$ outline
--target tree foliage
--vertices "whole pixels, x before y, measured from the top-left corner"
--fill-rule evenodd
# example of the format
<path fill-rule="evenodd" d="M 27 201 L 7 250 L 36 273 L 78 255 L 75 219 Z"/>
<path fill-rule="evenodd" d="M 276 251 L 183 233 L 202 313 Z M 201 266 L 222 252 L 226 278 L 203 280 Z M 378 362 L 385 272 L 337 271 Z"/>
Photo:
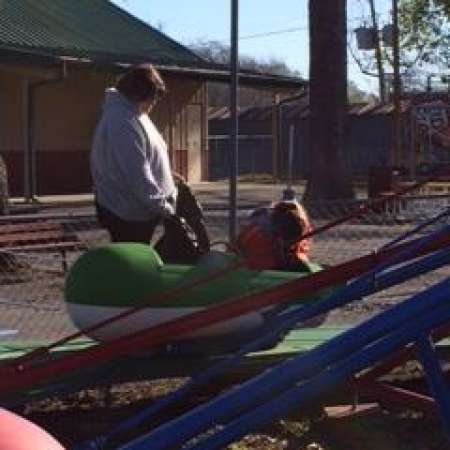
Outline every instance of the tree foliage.
<path fill-rule="evenodd" d="M 439 73 L 445 74 L 449 70 L 450 58 L 450 0 L 399 0 L 400 63 L 404 90 L 423 90 L 428 75 Z M 378 73 L 375 55 L 373 52 L 355 52 L 354 44 L 349 46 L 353 57 L 364 74 L 378 77 Z M 386 73 L 392 73 L 393 69 L 392 47 L 384 46 L 382 50 L 382 67 Z M 375 0 L 361 0 L 361 2 L 369 4 Z"/>
<path fill-rule="evenodd" d="M 240 55 L 239 60 L 240 68 L 262 73 L 285 76 L 302 77 L 299 71 L 291 69 L 285 62 L 277 58 L 271 58 L 268 60 L 261 60 L 248 55 Z M 230 47 L 219 41 L 209 40 L 200 40 L 190 45 L 191 50 L 192 50 L 200 56 L 210 62 L 218 64 L 228 65 L 230 62 Z"/>
<path fill-rule="evenodd" d="M 277 58 L 272 58 L 265 61 L 246 55 L 240 55 L 240 68 L 260 73 L 284 76 L 301 77 L 301 72 L 291 69 L 285 62 Z M 200 40 L 189 47 L 197 54 L 208 61 L 218 64 L 228 65 L 230 61 L 230 54 L 229 47 L 221 42 L 215 41 L 206 41 Z M 272 104 L 273 98 L 272 93 L 260 89 L 246 88 L 240 88 L 240 106 L 260 106 Z M 209 92 L 209 104 L 212 106 L 219 106 L 228 105 L 229 101 L 229 89 L 227 85 L 216 83 L 210 83 Z M 359 103 L 367 101 L 368 97 L 368 93 L 360 89 L 354 82 L 350 81 L 348 85 L 349 103 Z"/>
<path fill-rule="evenodd" d="M 441 7 L 443 11 L 447 16 L 449 19 L 450 17 L 450 2 L 447 0 L 435 0 L 436 5 Z"/>
<path fill-rule="evenodd" d="M 300 72 L 289 68 L 286 63 L 276 58 L 272 58 L 266 61 L 262 60 L 246 55 L 240 55 L 239 62 L 241 70 L 250 70 L 258 73 L 284 76 L 301 77 Z M 216 64 L 229 66 L 230 61 L 230 47 L 221 42 L 217 41 L 202 40 L 190 45 L 190 49 L 207 61 Z M 239 88 L 239 102 L 240 106 L 259 106 L 270 105 L 273 101 L 273 93 L 268 90 L 246 87 Z M 209 83 L 208 94 L 210 106 L 227 106 L 229 103 L 229 85 L 222 83 Z M 291 93 L 287 92 L 286 95 L 293 95 L 297 92 L 293 90 Z"/>
<path fill-rule="evenodd" d="M 417 63 L 419 67 L 425 64 L 440 65 L 448 65 L 450 61 L 450 55 L 449 51 L 450 43 L 450 0 L 401 0 L 399 7 L 399 18 L 401 42 L 401 46 L 403 53 L 403 62 L 405 66 L 412 67 Z"/>

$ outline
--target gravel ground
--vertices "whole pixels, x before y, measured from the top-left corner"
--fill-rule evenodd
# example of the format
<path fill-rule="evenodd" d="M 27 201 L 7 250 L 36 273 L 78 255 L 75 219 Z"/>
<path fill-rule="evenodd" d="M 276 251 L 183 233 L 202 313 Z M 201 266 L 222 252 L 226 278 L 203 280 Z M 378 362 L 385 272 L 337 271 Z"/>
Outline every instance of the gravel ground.
<path fill-rule="evenodd" d="M 291 416 L 275 422 L 256 433 L 250 433 L 227 448 L 231 450 L 279 450 L 283 449 L 294 450 L 445 450 L 450 448 L 441 431 L 440 426 L 436 419 L 408 409 L 383 409 L 355 418 L 337 418 L 329 417 L 316 405 L 315 410 L 295 411 Z M 143 409 L 179 384 L 179 380 L 169 380 L 165 379 L 153 382 L 131 383 L 113 387 L 106 402 L 103 391 L 87 391 L 62 399 L 53 399 L 27 406 L 26 417 L 50 432 L 64 445 L 69 449 L 75 445 L 112 432 L 117 425 Z M 106 448 L 112 449 L 133 438 L 148 432 L 149 424 L 145 424 L 134 429 L 132 433 L 123 434 L 115 437 Z M 196 404 L 206 396 L 192 398 L 177 413 Z"/>

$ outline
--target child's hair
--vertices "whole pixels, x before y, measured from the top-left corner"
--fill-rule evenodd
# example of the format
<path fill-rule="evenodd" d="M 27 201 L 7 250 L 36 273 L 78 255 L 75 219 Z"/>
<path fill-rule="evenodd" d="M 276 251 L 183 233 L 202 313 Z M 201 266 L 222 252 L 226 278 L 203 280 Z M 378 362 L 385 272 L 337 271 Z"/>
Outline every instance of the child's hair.
<path fill-rule="evenodd" d="M 277 236 L 287 243 L 295 242 L 300 239 L 305 232 L 305 227 L 306 225 L 298 206 L 294 203 L 288 202 L 280 202 L 275 205 L 273 209 L 272 220 L 272 224 L 273 230 Z"/>

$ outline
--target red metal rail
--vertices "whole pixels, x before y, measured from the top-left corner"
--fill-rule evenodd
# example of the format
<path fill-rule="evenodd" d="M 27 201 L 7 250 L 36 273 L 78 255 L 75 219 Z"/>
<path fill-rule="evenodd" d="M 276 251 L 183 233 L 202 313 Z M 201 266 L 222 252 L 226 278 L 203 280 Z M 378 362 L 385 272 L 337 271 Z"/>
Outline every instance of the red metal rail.
<path fill-rule="evenodd" d="M 398 352 L 390 358 L 382 363 L 376 366 L 356 379 L 359 385 L 367 384 L 373 382 L 382 376 L 388 373 L 400 365 L 405 363 L 409 360 L 414 359 L 416 354 L 416 349 L 415 345 L 411 344 Z M 432 339 L 437 342 L 445 338 L 450 335 L 450 325 L 445 325 L 432 332 Z"/>
<path fill-rule="evenodd" d="M 414 344 L 411 344 L 401 350 L 387 360 L 361 375 L 355 378 L 352 383 L 352 387 L 357 391 L 366 393 L 386 403 L 395 403 L 419 409 L 427 413 L 434 412 L 434 399 L 425 395 L 409 390 L 396 387 L 377 381 L 377 379 L 385 375 L 397 367 L 412 359 L 416 359 L 416 348 Z M 432 332 L 433 340 L 437 342 L 450 335 L 450 325 L 445 325 Z"/>
<path fill-rule="evenodd" d="M 423 394 L 385 383 L 379 382 L 373 382 L 364 386 L 360 386 L 358 390 L 384 404 L 395 404 L 409 407 L 410 408 L 417 409 L 429 414 L 436 414 L 434 398 Z"/>

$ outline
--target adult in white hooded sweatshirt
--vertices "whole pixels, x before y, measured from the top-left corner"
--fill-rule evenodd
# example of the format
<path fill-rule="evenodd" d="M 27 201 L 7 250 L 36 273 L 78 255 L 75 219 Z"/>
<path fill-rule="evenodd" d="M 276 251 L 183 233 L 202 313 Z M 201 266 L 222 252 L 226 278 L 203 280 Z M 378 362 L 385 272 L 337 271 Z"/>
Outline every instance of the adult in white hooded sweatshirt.
<path fill-rule="evenodd" d="M 91 155 L 91 167 L 98 218 L 101 224 L 109 231 L 112 241 L 149 243 L 156 227 L 160 221 L 175 214 L 176 188 L 171 171 L 166 143 L 150 119 L 149 114 L 159 98 L 165 91 L 165 85 L 160 75 L 152 65 L 134 67 L 120 78 L 115 88 L 107 89 L 101 118 L 96 128 Z"/>

